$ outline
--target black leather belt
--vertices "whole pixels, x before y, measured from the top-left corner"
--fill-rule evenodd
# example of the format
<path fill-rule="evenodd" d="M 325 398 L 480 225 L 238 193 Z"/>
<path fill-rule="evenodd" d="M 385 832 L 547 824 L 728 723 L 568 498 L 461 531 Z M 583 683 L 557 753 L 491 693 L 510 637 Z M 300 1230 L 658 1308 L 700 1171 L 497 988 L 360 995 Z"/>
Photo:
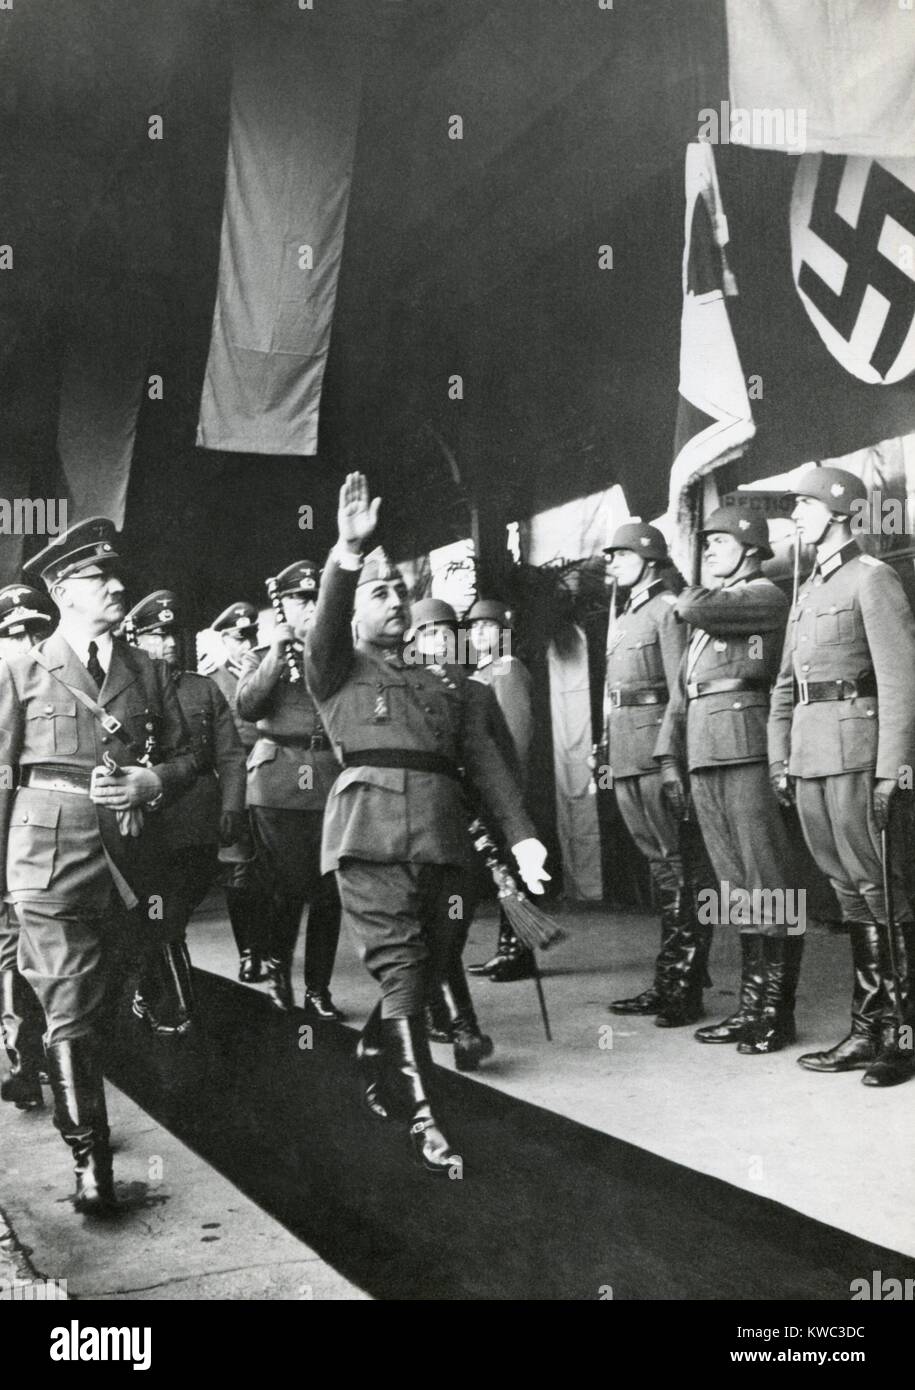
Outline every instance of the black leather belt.
<path fill-rule="evenodd" d="M 321 732 L 310 735 L 278 734 L 262 734 L 263 737 L 278 745 L 296 747 L 306 750 L 317 751 L 327 750 L 330 746 L 327 733 Z"/>
<path fill-rule="evenodd" d="M 691 683 L 686 686 L 688 699 L 693 700 L 700 697 L 713 694 L 738 692 L 743 691 L 768 691 L 770 687 L 768 680 L 757 678 L 720 678 L 701 682 Z"/>
<path fill-rule="evenodd" d="M 795 702 L 801 704 L 850 700 L 860 697 L 876 697 L 877 691 L 876 676 L 872 673 L 867 673 L 857 679 L 839 679 L 831 681 L 808 681 L 800 680 L 795 682 Z"/>
<path fill-rule="evenodd" d="M 400 768 L 414 771 L 436 773 L 461 781 L 461 775 L 457 764 L 451 759 L 443 755 L 418 750 L 377 748 L 375 749 L 345 751 L 342 761 L 345 768 L 368 766 L 388 768 Z"/>
<path fill-rule="evenodd" d="M 660 686 L 638 688 L 614 687 L 607 692 L 610 706 L 614 708 L 642 706 L 653 706 L 666 704 L 669 699 L 669 693 L 665 684 Z"/>
<path fill-rule="evenodd" d="M 26 765 L 19 770 L 19 786 L 33 789 L 63 792 L 74 794 L 88 795 L 90 790 L 91 772 L 82 768 L 63 765 Z"/>

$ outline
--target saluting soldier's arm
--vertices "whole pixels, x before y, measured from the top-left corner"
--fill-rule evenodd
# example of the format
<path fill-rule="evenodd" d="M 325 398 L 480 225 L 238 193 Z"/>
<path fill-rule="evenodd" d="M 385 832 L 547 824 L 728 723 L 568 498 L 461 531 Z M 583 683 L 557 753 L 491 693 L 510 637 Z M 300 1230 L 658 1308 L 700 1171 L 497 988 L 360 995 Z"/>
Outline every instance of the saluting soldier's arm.
<path fill-rule="evenodd" d="M 317 701 L 328 699 L 345 683 L 353 664 L 352 616 L 360 566 L 357 561 L 352 568 L 345 568 L 332 551 L 323 574 L 315 614 L 306 639 L 305 650 L 305 672 L 309 690 Z"/>
<path fill-rule="evenodd" d="M 775 631 L 785 626 L 789 605 L 787 598 L 773 583 L 750 583 L 729 588 L 709 589 L 698 586 L 687 587 L 679 596 L 676 611 L 681 621 L 709 632 L 712 636 L 745 635 Z"/>
<path fill-rule="evenodd" d="M 21 753 L 24 730 L 24 722 L 22 708 L 12 672 L 5 661 L 0 661 L 0 892 L 6 892 L 6 857 L 9 823 L 13 798 L 15 794 L 14 783 Z"/>
<path fill-rule="evenodd" d="M 878 780 L 898 780 L 901 768 L 911 768 L 915 762 L 915 620 L 898 575 L 884 562 L 867 567 L 867 577 L 859 591 L 859 602 L 877 683 L 878 715 L 878 751 L 875 775 Z"/>
<path fill-rule="evenodd" d="M 245 805 L 246 781 L 246 753 L 237 731 L 230 707 L 219 689 L 213 683 L 210 694 L 213 717 L 214 739 L 214 758 L 219 781 L 222 813 L 232 812 L 243 813 Z"/>
<path fill-rule="evenodd" d="M 242 660 L 236 691 L 236 705 L 239 713 L 243 719 L 252 722 L 264 717 L 270 712 L 274 692 L 281 678 L 285 665 L 285 658 L 280 648 L 272 643 L 265 653 L 246 652 Z"/>

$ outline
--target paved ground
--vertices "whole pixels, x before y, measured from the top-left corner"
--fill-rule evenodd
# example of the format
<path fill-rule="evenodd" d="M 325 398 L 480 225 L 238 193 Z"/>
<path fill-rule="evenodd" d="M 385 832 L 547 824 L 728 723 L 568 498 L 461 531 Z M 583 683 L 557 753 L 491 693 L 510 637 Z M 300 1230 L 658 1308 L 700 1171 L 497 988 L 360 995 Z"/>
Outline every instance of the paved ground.
<path fill-rule="evenodd" d="M 657 931 L 652 920 L 635 916 L 580 911 L 565 916 L 570 938 L 543 959 L 555 1042 L 545 1043 L 532 984 L 474 985 L 481 1019 L 497 1040 L 496 1057 L 479 1073 L 479 1080 L 896 1250 L 915 1256 L 915 1211 L 911 1202 L 914 1083 L 885 1092 L 862 1087 L 859 1075 L 815 1077 L 793 1061 L 803 1049 L 836 1041 L 847 1028 L 849 957 L 848 940 L 814 928 L 810 931 L 800 994 L 798 1045 L 769 1058 L 742 1058 L 733 1047 L 702 1047 L 687 1030 L 658 1030 L 650 1019 L 615 1019 L 605 1010 L 608 999 L 644 986 Z M 45 1114 L 25 1116 L 5 1105 L 0 1112 L 0 1205 L 39 1276 L 68 1279 L 70 1296 L 114 1298 L 350 1299 L 364 1296 L 122 1095 L 109 1086 L 112 1125 L 119 1147 L 115 1168 L 128 1211 L 114 1228 L 98 1227 L 73 1215 L 64 1195 L 70 1190 L 68 1156 Z M 192 927 L 192 953 L 198 967 L 232 975 L 234 951 L 218 903 L 213 902 Z M 356 1025 L 371 1007 L 375 989 L 344 938 L 334 987 L 336 999 Z M 735 938 L 722 932 L 713 955 L 709 1015 L 722 1016 L 733 1007 L 737 954 Z M 495 924 L 487 920 L 473 926 L 467 960 L 490 953 Z M 437 1047 L 436 1060 L 450 1066 L 450 1049 Z"/>

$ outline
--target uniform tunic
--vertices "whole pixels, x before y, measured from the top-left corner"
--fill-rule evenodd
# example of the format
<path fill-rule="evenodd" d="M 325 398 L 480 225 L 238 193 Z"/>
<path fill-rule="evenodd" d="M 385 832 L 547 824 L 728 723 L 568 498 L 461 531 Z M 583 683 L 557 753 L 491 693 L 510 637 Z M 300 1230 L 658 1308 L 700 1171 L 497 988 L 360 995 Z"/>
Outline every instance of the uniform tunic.
<path fill-rule="evenodd" d="M 633 595 L 620 614 L 610 620 L 607 643 L 604 727 L 606 754 L 620 813 L 634 842 L 647 861 L 653 879 L 659 889 L 672 892 L 683 884 L 678 824 L 661 789 L 660 769 L 653 756 L 670 692 L 675 684 L 686 639 L 685 630 L 674 614 L 675 596 L 666 590 L 662 581 L 655 581 Z M 623 703 L 636 692 L 644 704 Z"/>
<path fill-rule="evenodd" d="M 774 769 L 794 776 L 797 807 L 806 840 L 816 862 L 834 885 L 845 920 L 885 922 L 879 833 L 873 820 L 872 793 L 875 778 L 895 781 L 915 764 L 915 622 L 899 578 L 887 564 L 864 554 L 853 540 L 818 566 L 801 587 L 788 629 L 769 720 L 769 757 Z M 857 681 L 875 679 L 877 692 L 839 701 L 803 702 L 804 682 Z M 895 910 L 899 921 L 912 919 L 905 887 L 897 866 L 894 873 Z"/>
<path fill-rule="evenodd" d="M 399 753 L 443 759 L 442 766 L 463 766 L 509 845 L 535 835 L 517 787 L 488 729 L 488 702 L 472 692 L 470 680 L 456 667 L 443 673 L 425 666 L 404 664 L 400 651 L 351 640 L 351 618 L 358 573 L 342 568 L 332 554 L 324 574 L 316 615 L 306 641 L 306 670 L 310 687 L 343 768 L 331 791 L 325 818 L 322 867 L 336 870 L 344 912 L 359 942 L 363 961 L 382 987 L 385 1017 L 410 1017 L 423 1009 L 429 935 L 440 918 L 444 893 L 460 880 L 470 852 L 467 806 L 461 783 L 446 772 L 395 765 Z M 387 754 L 395 766 L 373 766 L 371 756 Z"/>
<path fill-rule="evenodd" d="M 689 587 L 679 596 L 676 611 L 680 620 L 693 626 L 658 744 L 658 757 L 675 757 L 689 769 L 691 797 L 718 884 L 752 894 L 796 889 L 797 873 L 786 824 L 769 782 L 766 733 L 770 686 L 776 675 L 789 603 L 779 588 L 759 573 L 713 588 Z M 747 929 L 781 935 L 787 927 L 780 898 L 756 896 L 757 912 L 739 923 Z M 704 684 L 730 680 L 752 682 L 753 688 L 702 693 Z"/>
<path fill-rule="evenodd" d="M 46 1042 L 75 1038 L 92 1030 L 104 998 L 103 937 L 117 909 L 138 906 L 143 917 L 149 895 L 167 896 L 167 862 L 160 812 L 144 810 L 144 828 L 138 837 L 120 835 L 116 813 L 91 801 L 87 793 L 21 787 L 0 787 L 0 881 L 21 922 L 19 966 L 38 996 L 47 1017 Z M 86 693 L 120 721 L 140 751 L 150 738 L 156 743 L 155 769 L 162 783 L 163 805 L 175 799 L 194 779 L 196 771 L 178 701 L 164 666 L 118 640 L 113 641 L 109 668 L 100 692 L 62 635 L 55 633 L 27 653 L 10 655 L 0 670 L 0 762 L 15 768 L 67 769 L 86 779 L 107 752 L 120 766 L 136 762 L 138 758 L 96 720 L 54 675 Z"/>

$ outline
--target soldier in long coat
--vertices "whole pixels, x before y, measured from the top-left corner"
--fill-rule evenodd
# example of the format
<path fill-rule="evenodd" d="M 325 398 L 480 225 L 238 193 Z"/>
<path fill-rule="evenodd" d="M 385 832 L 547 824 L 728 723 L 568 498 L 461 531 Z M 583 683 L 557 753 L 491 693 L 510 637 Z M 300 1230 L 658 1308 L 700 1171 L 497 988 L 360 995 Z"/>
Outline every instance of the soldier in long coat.
<path fill-rule="evenodd" d="M 322 867 L 336 872 L 345 916 L 359 942 L 362 958 L 383 992 L 364 1029 L 359 1052 L 368 1083 L 367 1100 L 375 1113 L 384 1117 L 400 1096 L 408 1113 L 415 1150 L 428 1172 L 452 1172 L 458 1158 L 433 1113 L 430 1092 L 432 1070 L 424 1018 L 432 924 L 446 918 L 449 896 L 460 892 L 470 847 L 459 767 L 471 779 L 514 854 L 527 887 L 542 892 L 546 851 L 535 837 L 518 789 L 488 731 L 485 704 L 468 693 L 466 677 L 443 681 L 432 668 L 403 661 L 403 639 L 409 623 L 406 585 L 381 550 L 362 559 L 363 546 L 375 529 L 380 499 L 370 502 L 366 478 L 350 473 L 340 493 L 339 538 L 325 569 L 317 612 L 306 642 L 306 673 L 342 769 L 329 798 L 324 828 Z M 356 639 L 351 635 L 355 602 Z"/>
<path fill-rule="evenodd" d="M 773 696 L 769 727 L 769 756 L 775 793 L 787 803 L 795 802 L 810 853 L 831 882 L 849 929 L 854 975 L 850 1034 L 834 1047 L 798 1058 L 807 1070 L 829 1073 L 863 1069 L 865 1085 L 891 1086 L 909 1079 L 915 1070 L 911 1038 L 915 1019 L 915 930 L 903 876 L 893 855 L 888 866 L 896 920 L 889 926 L 882 884 L 881 832 L 885 829 L 892 845 L 891 811 L 901 783 L 910 787 L 915 756 L 915 622 L 899 578 L 889 565 L 861 552 L 850 519 L 868 501 L 864 483 L 846 470 L 824 467 L 809 469 L 796 484 L 794 514 L 802 540 L 816 547 L 816 565 L 797 595 Z"/>

